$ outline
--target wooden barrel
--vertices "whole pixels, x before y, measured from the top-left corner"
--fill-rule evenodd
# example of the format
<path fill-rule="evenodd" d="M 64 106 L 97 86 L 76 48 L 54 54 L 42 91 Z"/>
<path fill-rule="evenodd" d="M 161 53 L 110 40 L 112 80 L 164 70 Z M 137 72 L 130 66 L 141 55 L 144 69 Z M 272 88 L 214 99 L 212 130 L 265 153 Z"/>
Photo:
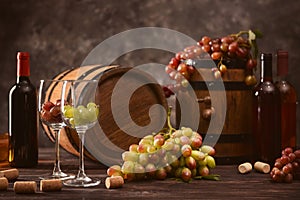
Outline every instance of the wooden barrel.
<path fill-rule="evenodd" d="M 205 68 L 201 68 L 197 70 L 201 73 L 195 73 L 190 82 L 192 87 L 195 92 L 199 102 L 199 106 L 200 116 L 198 132 L 204 137 L 202 138 L 208 137 L 213 141 L 218 142 L 213 144 L 216 150 L 216 155 L 215 157 L 218 164 L 238 164 L 238 163 L 250 160 L 252 151 L 251 146 L 252 139 L 251 132 L 251 116 L 252 96 L 251 87 L 247 86 L 244 81 L 246 75 L 244 69 L 228 69 L 226 73 L 222 76 L 222 80 L 217 81 L 214 77 L 211 69 Z M 225 98 L 215 99 L 215 103 L 219 104 L 219 108 L 213 108 L 213 114 L 211 119 L 205 118 L 204 112 L 213 107 L 210 103 L 205 103 L 205 99 L 212 98 L 210 94 L 220 94 L 223 92 Z M 220 130 L 222 134 L 209 131 L 209 126 L 214 125 L 209 123 L 221 123 L 222 119 L 222 114 L 224 117 L 224 124 L 219 124 L 222 126 Z M 177 109 L 176 114 L 177 112 L 176 120 L 178 125 L 180 122 L 180 109 Z M 193 110 L 191 110 L 191 116 L 197 113 Z M 189 99 L 186 101 L 195 101 L 195 99 Z M 218 120 L 212 122 L 213 118 Z M 225 89 L 225 93 L 220 90 Z M 177 108 L 181 107 L 177 103 Z M 225 106 L 224 109 L 220 106 Z"/>
<path fill-rule="evenodd" d="M 101 127 L 101 131 L 105 134 L 105 139 L 96 132 L 100 130 L 96 128 L 89 131 L 94 132 L 95 133 L 87 133 L 96 138 L 86 138 L 87 144 L 91 147 L 86 146 L 85 155 L 93 160 L 101 160 L 101 157 L 108 157 L 103 159 L 110 160 L 109 155 L 105 155 L 106 152 L 99 152 L 98 147 L 104 146 L 108 143 L 114 145 L 123 150 L 127 150 L 130 145 L 138 142 L 143 135 L 151 134 L 151 131 L 159 131 L 165 124 L 163 117 L 166 115 L 160 114 L 150 119 L 149 114 L 150 108 L 155 104 L 159 104 L 164 107 L 165 111 L 167 108 L 167 103 L 160 85 L 147 73 L 131 68 L 116 66 L 99 66 L 95 65 L 91 66 L 85 66 L 72 69 L 62 72 L 52 79 L 59 80 L 99 79 L 96 97 L 95 95 L 96 101 L 100 108 L 99 126 Z M 115 87 L 119 80 L 129 71 L 130 76 L 126 76 L 126 84 L 124 88 L 130 88 L 140 84 L 141 86 L 135 90 L 130 98 L 128 107 L 130 116 L 118 116 L 122 118 L 130 117 L 131 121 L 142 127 L 147 126 L 151 121 L 151 124 L 156 124 L 156 126 L 152 126 L 153 130 L 148 130 L 143 133 L 142 132 L 140 137 L 134 136 L 123 130 L 130 130 L 130 123 L 126 124 L 127 127 L 119 127 L 114 117 L 112 109 L 112 95 L 114 95 Z M 79 155 L 78 150 L 79 150 L 78 145 L 79 138 L 75 130 L 69 128 L 65 128 L 61 131 L 60 138 L 60 145 L 67 151 L 75 155 Z M 48 99 L 55 102 L 60 97 L 61 87 L 54 85 L 49 87 L 47 91 L 49 92 Z M 54 141 L 54 132 L 46 126 L 42 125 L 45 131 L 50 140 Z M 124 103 L 122 99 L 119 99 L 113 103 L 116 108 L 121 107 L 124 109 Z M 109 146 L 104 151 L 110 151 Z M 120 110 L 119 113 L 127 113 Z M 123 88 L 119 89 L 123 92 Z"/>

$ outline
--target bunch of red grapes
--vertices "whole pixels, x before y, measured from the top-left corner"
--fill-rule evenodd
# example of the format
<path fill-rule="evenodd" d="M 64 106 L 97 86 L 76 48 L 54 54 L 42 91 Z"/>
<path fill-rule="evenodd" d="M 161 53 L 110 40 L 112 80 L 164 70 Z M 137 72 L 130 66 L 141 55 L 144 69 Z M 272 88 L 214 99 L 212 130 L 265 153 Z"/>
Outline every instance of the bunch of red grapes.
<path fill-rule="evenodd" d="M 163 86 L 166 98 L 172 95 L 181 88 L 187 86 L 187 81 L 189 81 L 196 70 L 193 64 L 193 59 L 205 59 L 210 58 L 216 62 L 216 66 L 211 69 L 214 77 L 218 79 L 227 72 L 227 68 L 244 68 L 247 75 L 245 79 L 246 85 L 251 86 L 256 84 L 256 79 L 252 72 L 255 70 L 257 65 L 257 51 L 258 53 L 255 36 L 260 36 L 260 33 L 255 33 L 251 31 L 242 31 L 238 33 L 225 36 L 221 38 L 215 38 L 213 39 L 207 36 L 203 36 L 197 43 L 197 45 L 186 47 L 183 51 L 179 52 L 170 60 L 168 65 L 164 69 L 171 79 L 176 81 L 176 84 L 166 85 L 168 86 Z"/>
<path fill-rule="evenodd" d="M 293 151 L 293 149 L 289 147 L 288 147 L 283 150 L 282 149 L 282 154 L 280 158 L 277 158 L 273 167 L 270 173 L 271 179 L 275 182 L 283 182 L 290 183 L 295 179 L 300 179 L 300 149 L 298 150 Z"/>
<path fill-rule="evenodd" d="M 42 121 L 46 122 L 47 123 L 61 123 L 63 121 L 61 113 L 61 100 L 57 100 L 55 103 L 55 104 L 50 101 L 43 103 L 42 107 L 42 111 L 40 113 Z"/>

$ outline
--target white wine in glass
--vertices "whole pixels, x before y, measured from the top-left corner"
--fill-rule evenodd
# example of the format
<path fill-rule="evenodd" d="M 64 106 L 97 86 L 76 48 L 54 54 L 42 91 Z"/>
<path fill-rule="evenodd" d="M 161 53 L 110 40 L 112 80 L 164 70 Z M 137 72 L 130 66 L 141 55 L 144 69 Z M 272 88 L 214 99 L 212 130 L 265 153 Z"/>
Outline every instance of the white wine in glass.
<path fill-rule="evenodd" d="M 70 80 L 64 82 L 62 89 L 62 98 L 61 107 L 63 120 L 67 126 L 76 130 L 78 134 L 79 138 L 79 168 L 77 176 L 73 179 L 70 179 L 63 182 L 65 186 L 78 187 L 88 187 L 95 186 L 100 184 L 100 180 L 90 178 L 85 174 L 84 165 L 84 142 L 86 131 L 91 128 L 97 123 L 98 123 L 99 107 L 95 102 L 96 93 L 98 85 L 98 80 Z"/>

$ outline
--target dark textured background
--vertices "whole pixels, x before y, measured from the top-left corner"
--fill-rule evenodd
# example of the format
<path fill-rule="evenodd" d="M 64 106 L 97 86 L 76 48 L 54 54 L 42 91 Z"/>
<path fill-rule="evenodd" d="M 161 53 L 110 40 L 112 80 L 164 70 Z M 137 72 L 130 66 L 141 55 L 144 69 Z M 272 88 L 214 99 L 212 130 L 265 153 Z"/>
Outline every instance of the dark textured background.
<path fill-rule="evenodd" d="M 16 71 L 16 54 L 17 50 L 29 51 L 31 55 L 31 80 L 36 86 L 39 79 L 50 78 L 71 66 L 80 66 L 83 60 L 94 47 L 107 38 L 123 31 L 135 28 L 150 26 L 169 28 L 183 33 L 197 40 L 206 35 L 213 37 L 222 36 L 242 30 L 257 29 L 264 33 L 264 38 L 259 41 L 259 46 L 261 51 L 274 53 L 277 48 L 287 49 L 290 53 L 290 74 L 288 78 L 296 87 L 299 95 L 300 93 L 299 69 L 300 55 L 300 1 L 290 0 L 242 0 L 151 0 L 147 1 L 137 0 L 53 0 L 0 0 L 0 65 L 1 69 L 0 78 L 0 100 L 1 104 L 0 111 L 0 133 L 8 131 L 7 113 L 9 88 L 14 84 Z M 155 51 L 145 52 L 142 56 L 124 56 L 117 64 L 133 66 L 142 63 L 155 62 L 166 64 L 170 57 Z M 50 143 L 41 131 L 40 138 L 40 145 L 46 145 Z"/>

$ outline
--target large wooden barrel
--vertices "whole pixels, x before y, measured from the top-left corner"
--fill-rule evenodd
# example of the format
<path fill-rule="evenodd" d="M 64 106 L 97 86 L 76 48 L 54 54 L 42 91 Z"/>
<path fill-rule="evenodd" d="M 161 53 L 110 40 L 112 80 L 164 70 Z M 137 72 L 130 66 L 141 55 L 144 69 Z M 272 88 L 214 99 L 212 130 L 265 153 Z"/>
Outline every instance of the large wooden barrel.
<path fill-rule="evenodd" d="M 167 103 L 160 85 L 148 74 L 142 71 L 131 68 L 116 66 L 100 66 L 94 65 L 92 66 L 85 66 L 72 69 L 62 72 L 53 78 L 57 80 L 98 79 L 98 88 L 95 96 L 96 101 L 100 108 L 99 127 L 93 129 L 87 134 L 86 141 L 86 148 L 85 155 L 94 160 L 100 160 L 105 159 L 109 161 L 102 164 L 109 164 L 117 159 L 112 159 L 107 151 L 114 151 L 114 147 L 110 148 L 111 145 L 123 150 L 127 150 L 130 145 L 139 141 L 143 136 L 159 130 L 165 126 L 165 115 L 159 112 L 154 116 L 149 116 L 153 105 L 157 104 L 162 105 L 166 113 Z M 122 127 L 116 122 L 112 107 L 113 95 L 116 95 L 116 84 L 125 79 L 125 84 L 118 85 L 120 92 L 126 92 L 126 89 L 130 89 L 138 85 L 138 87 L 130 97 L 127 105 L 129 113 L 123 112 L 125 108 L 123 104 L 126 99 L 119 98 L 113 105 L 119 115 L 118 117 L 123 119 L 130 118 L 131 122 Z M 69 128 L 65 128 L 61 131 L 60 138 L 60 145 L 69 152 L 75 155 L 79 155 L 78 150 L 78 143 L 79 139 L 75 130 Z M 48 100 L 55 101 L 60 98 L 61 88 L 56 85 L 48 87 Z M 138 135 L 131 135 L 128 131 L 135 124 L 141 127 L 146 127 L 151 123 L 152 126 Z M 54 141 L 54 132 L 43 124 L 43 128 L 50 140 Z M 105 146 L 104 152 L 99 148 Z M 130 74 L 124 77 L 122 77 L 126 74 Z M 104 133 L 102 135 L 98 132 Z"/>
<path fill-rule="evenodd" d="M 226 73 L 222 76 L 222 80 L 217 80 L 214 78 L 212 70 L 209 68 L 201 68 L 197 70 L 201 73 L 195 73 L 190 82 L 192 87 L 196 94 L 199 104 L 200 118 L 198 128 L 198 132 L 201 133 L 203 137 L 209 140 L 216 141 L 216 143 L 212 143 L 216 150 L 216 155 L 215 157 L 218 164 L 237 164 L 241 162 L 250 160 L 252 151 L 251 146 L 252 139 L 251 130 L 251 114 L 252 96 L 251 87 L 247 86 L 244 81 L 246 74 L 245 70 L 241 69 L 228 69 Z M 214 108 L 212 118 L 208 119 L 205 116 L 205 112 L 213 106 L 208 103 L 205 103 L 205 99 L 214 98 L 210 96 L 213 94 L 217 96 L 223 92 L 225 98 L 213 99 L 218 106 Z M 211 123 L 221 123 L 223 117 L 225 117 L 219 133 L 208 130 L 210 125 L 216 125 Z M 178 109 L 176 119 L 178 125 L 180 122 L 180 109 Z M 196 114 L 194 110 L 190 110 L 192 116 Z M 186 103 L 189 101 L 195 101 L 195 99 L 188 99 Z M 177 108 L 181 107 L 177 103 Z M 216 119 L 214 122 L 212 119 Z"/>

